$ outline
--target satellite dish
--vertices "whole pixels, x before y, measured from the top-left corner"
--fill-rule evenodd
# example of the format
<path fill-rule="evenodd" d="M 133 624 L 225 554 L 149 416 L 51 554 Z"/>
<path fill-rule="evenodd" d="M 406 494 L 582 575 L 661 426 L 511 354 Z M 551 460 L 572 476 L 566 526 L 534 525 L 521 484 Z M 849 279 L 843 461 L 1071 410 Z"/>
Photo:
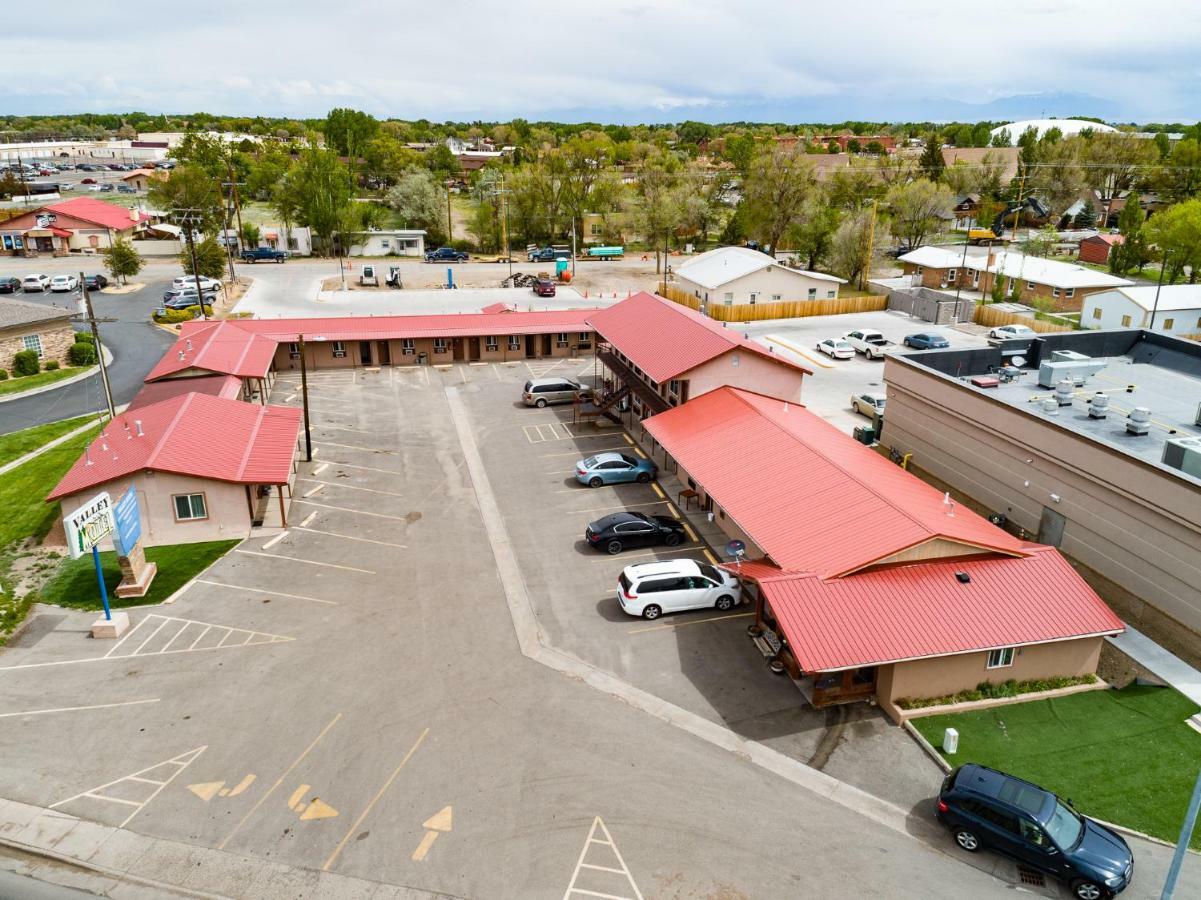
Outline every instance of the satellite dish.
<path fill-rule="evenodd" d="M 727 554 L 739 560 L 745 553 L 745 542 L 735 539 L 727 543 L 726 548 Z"/>
<path fill-rule="evenodd" d="M 1021 356 L 1014 356 L 1011 360 L 1011 364 L 1017 367 L 1023 367 L 1026 363 L 1026 359 Z"/>

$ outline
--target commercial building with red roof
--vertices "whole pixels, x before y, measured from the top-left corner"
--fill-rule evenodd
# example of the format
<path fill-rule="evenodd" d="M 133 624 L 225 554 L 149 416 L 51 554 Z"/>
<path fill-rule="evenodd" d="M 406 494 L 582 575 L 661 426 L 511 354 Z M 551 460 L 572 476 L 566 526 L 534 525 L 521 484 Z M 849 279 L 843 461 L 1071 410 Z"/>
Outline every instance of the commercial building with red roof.
<path fill-rule="evenodd" d="M 641 292 L 605 309 L 591 311 L 587 322 L 597 332 L 597 355 L 604 368 L 604 379 L 610 386 L 610 399 L 629 397 L 633 415 L 641 417 L 661 412 L 727 384 L 751 388 L 782 399 L 799 401 L 803 377 L 811 371 L 755 342 L 737 330 L 656 295 Z"/>
<path fill-rule="evenodd" d="M 194 391 L 143 404 L 136 399 L 129 409 L 106 425 L 51 493 L 47 501 L 60 501 L 66 510 L 82 504 L 98 492 L 107 490 L 114 496 L 131 486 L 137 491 L 141 505 L 144 547 L 246 537 L 254 524 L 286 525 L 293 481 L 302 413 L 300 409 L 260 405 Z"/>
<path fill-rule="evenodd" d="M 664 465 L 675 465 L 724 533 L 746 544 L 746 562 L 726 566 L 739 572 L 756 600 L 756 623 L 783 644 L 780 659 L 815 706 L 872 698 L 899 719 L 898 699 L 948 695 L 984 682 L 1084 675 L 1095 671 L 1103 636 L 1123 631 L 1122 623 L 1054 548 L 1024 542 L 960 505 L 796 403 L 724 386 L 642 423 L 665 454 Z"/>
<path fill-rule="evenodd" d="M 118 238 L 136 238 L 154 218 L 144 211 L 132 210 L 91 197 L 78 197 L 49 204 L 23 213 L 0 224 L 0 249 L 13 255 L 24 255 L 27 250 L 59 254 L 90 249 L 95 250 L 107 248 Z"/>

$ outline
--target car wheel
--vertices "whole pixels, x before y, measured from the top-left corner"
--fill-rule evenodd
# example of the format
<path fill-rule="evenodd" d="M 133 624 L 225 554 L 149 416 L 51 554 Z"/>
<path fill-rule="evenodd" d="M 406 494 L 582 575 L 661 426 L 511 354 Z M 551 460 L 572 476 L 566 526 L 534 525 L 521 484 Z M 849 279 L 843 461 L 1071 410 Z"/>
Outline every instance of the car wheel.
<path fill-rule="evenodd" d="M 658 605 L 650 604 L 644 608 L 642 615 L 646 620 L 654 620 L 660 617 L 662 610 Z"/>
<path fill-rule="evenodd" d="M 607 545 L 606 549 L 609 554 L 614 555 L 618 554 L 623 550 L 623 546 L 619 540 L 611 540 Z"/>
<path fill-rule="evenodd" d="M 641 472 L 636 476 L 636 481 L 641 484 L 646 484 L 651 481 L 651 477 L 650 473 L 646 472 Z"/>
<path fill-rule="evenodd" d="M 972 831 L 965 828 L 960 828 L 955 831 L 954 837 L 957 844 L 963 849 L 969 852 L 977 852 L 980 848 L 980 842 L 976 834 Z"/>
<path fill-rule="evenodd" d="M 664 540 L 665 545 L 669 547 L 679 546 L 683 539 L 679 533 L 672 532 L 667 535 Z"/>
<path fill-rule="evenodd" d="M 734 604 L 734 600 L 731 596 L 723 595 L 717 599 L 715 606 L 719 611 L 727 611 L 733 608 Z"/>
<path fill-rule="evenodd" d="M 547 401 L 543 398 L 539 398 L 535 404 L 536 407 L 541 409 L 547 407 Z"/>
<path fill-rule="evenodd" d="M 591 488 L 598 488 L 604 485 L 604 482 L 602 478 L 598 476 L 595 476 L 590 479 L 588 483 Z"/>
<path fill-rule="evenodd" d="M 1104 895 L 1102 888 L 1094 882 L 1086 880 L 1077 880 L 1072 883 L 1071 888 L 1073 895 L 1081 900 L 1100 900 Z"/>

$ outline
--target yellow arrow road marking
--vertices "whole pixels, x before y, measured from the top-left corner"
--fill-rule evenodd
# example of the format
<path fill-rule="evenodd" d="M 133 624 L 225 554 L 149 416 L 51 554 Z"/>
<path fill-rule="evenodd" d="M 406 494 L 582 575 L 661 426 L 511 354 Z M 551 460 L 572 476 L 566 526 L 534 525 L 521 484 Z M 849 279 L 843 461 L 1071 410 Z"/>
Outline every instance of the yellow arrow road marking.
<path fill-rule="evenodd" d="M 228 796 L 237 796 L 242 793 L 255 781 L 256 777 L 254 774 L 247 774 L 238 785 L 228 792 Z"/>
<path fill-rule="evenodd" d="M 452 830 L 453 814 L 451 806 L 447 806 L 423 823 L 424 828 L 442 832 L 448 832 Z"/>
<path fill-rule="evenodd" d="M 335 817 L 339 815 L 338 811 L 334 809 L 322 801 L 315 798 L 304 810 L 300 817 L 301 822 L 316 819 Z"/>
<path fill-rule="evenodd" d="M 224 785 L 224 781 L 193 784 L 188 786 L 188 790 L 206 802 L 210 801 Z"/>
<path fill-rule="evenodd" d="M 423 861 L 441 832 L 432 830 L 426 832 L 421 842 L 413 853 L 411 859 L 414 861 Z"/>
<path fill-rule="evenodd" d="M 308 791 L 310 787 L 308 784 L 302 784 L 291 796 L 288 802 L 288 807 L 293 810 L 297 811 L 303 797 Z"/>

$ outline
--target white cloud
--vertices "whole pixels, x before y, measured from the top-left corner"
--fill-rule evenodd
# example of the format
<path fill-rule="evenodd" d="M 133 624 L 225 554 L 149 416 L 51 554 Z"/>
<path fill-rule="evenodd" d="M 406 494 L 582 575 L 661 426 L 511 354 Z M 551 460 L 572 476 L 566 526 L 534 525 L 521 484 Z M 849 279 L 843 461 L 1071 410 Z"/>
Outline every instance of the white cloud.
<path fill-rule="evenodd" d="M 385 117 L 455 119 L 527 117 L 660 118 L 691 115 L 735 119 L 761 109 L 791 111 L 791 120 L 838 117 L 947 117 L 943 109 L 1019 96 L 1091 96 L 1124 119 L 1195 117 L 1201 96 L 1195 49 L 1201 41 L 1201 7 L 1185 0 L 1015 0 L 1000 7 L 913 0 L 818 5 L 785 0 L 764 4 L 733 4 L 725 0 L 619 0 L 616 6 L 531 0 L 448 2 L 417 13 L 362 0 L 247 3 L 222 0 L 157 7 L 154 15 L 115 15 L 100 4 L 67 0 L 39 10 L 37 21 L 6 21 L 6 70 L 23 74 L 0 82 L 0 111 L 29 112 L 140 108 L 151 111 L 322 116 L 332 105 L 351 105 Z M 1040 98 L 1029 98 L 1034 115 Z"/>

